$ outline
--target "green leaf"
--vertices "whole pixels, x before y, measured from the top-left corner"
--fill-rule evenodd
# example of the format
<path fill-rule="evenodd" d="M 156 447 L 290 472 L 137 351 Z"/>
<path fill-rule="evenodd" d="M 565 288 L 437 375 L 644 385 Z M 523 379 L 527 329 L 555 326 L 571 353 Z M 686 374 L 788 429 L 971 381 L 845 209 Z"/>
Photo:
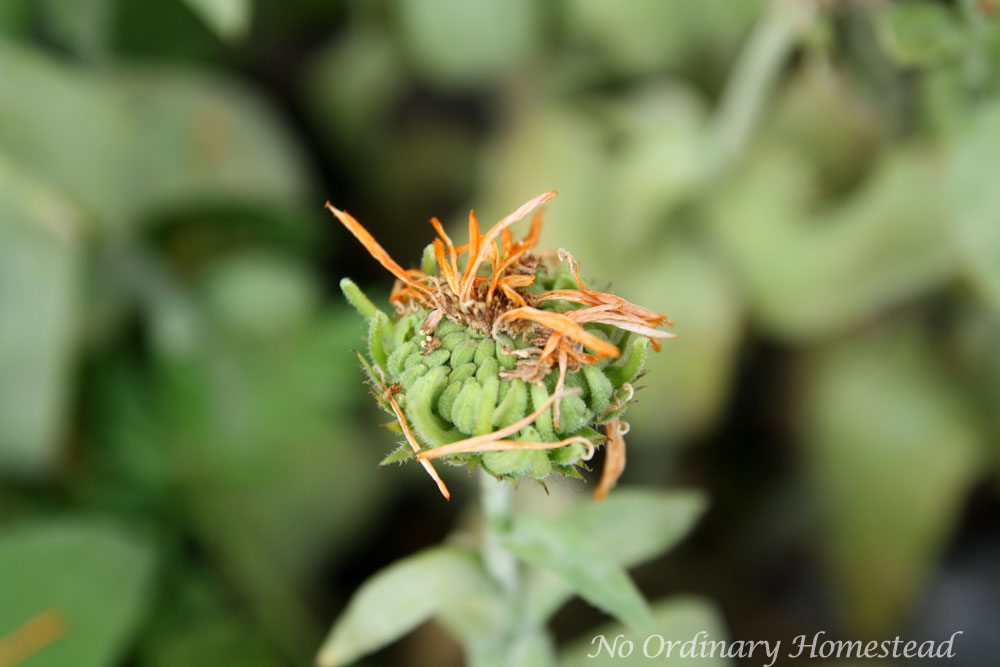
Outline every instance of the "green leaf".
<path fill-rule="evenodd" d="M 258 251 L 237 253 L 219 260 L 208 268 L 202 287 L 207 307 L 216 324 L 223 328 L 226 335 L 234 339 L 263 340 L 279 340 L 286 339 L 306 329 L 313 319 L 318 308 L 319 298 L 317 287 L 309 274 L 289 257 Z"/>
<path fill-rule="evenodd" d="M 633 74 L 661 71 L 671 66 L 675 68 L 697 58 L 697 64 L 705 69 L 719 71 L 730 65 L 730 60 L 763 3 L 758 0 L 700 0 L 696 2 L 661 2 L 657 0 L 622 0 L 615 2 L 600 0 L 566 0 L 566 32 L 572 41 L 581 41 L 595 48 L 613 68 L 624 73 Z"/>
<path fill-rule="evenodd" d="M 75 71 L 31 48 L 0 41 L 0 151 L 22 168 L 72 197 L 87 210 L 117 215 L 120 210 L 123 192 L 121 177 L 125 170 L 123 145 L 129 124 L 125 113 L 111 89 L 93 76 Z M 54 109 L 72 113 L 73 123 L 52 122 L 48 120 Z"/>
<path fill-rule="evenodd" d="M 62 44 L 83 57 L 93 59 L 105 56 L 114 8 L 114 0 L 44 0 L 39 3 L 46 29 Z"/>
<path fill-rule="evenodd" d="M 349 663 L 396 640 L 436 614 L 468 596 L 490 590 L 492 586 L 472 550 L 456 547 L 436 547 L 406 558 L 377 573 L 362 585 L 352 598 L 343 614 L 338 618 L 318 654 L 317 663 L 320 667 L 332 667 Z"/>
<path fill-rule="evenodd" d="M 623 568 L 596 544 L 600 537 L 589 535 L 570 523 L 533 514 L 525 514 L 517 518 L 511 530 L 502 536 L 503 544 L 525 562 L 555 575 L 578 595 L 593 605 L 618 618 L 625 624 L 637 629 L 648 629 L 650 620 L 648 605 Z"/>
<path fill-rule="evenodd" d="M 234 598 L 231 591 L 206 564 L 204 571 L 185 565 L 171 568 L 162 582 L 152 619 L 144 626 L 140 643 L 134 654 L 134 663 L 143 667 L 190 667 L 194 665 L 238 665 L 242 667 L 287 667 L 289 659 L 248 616 L 240 600 Z"/>
<path fill-rule="evenodd" d="M 290 652 L 312 651 L 321 637 L 301 593 L 319 566 L 318 553 L 335 554 L 365 526 L 387 495 L 379 486 L 389 478 L 371 474 L 375 454 L 363 445 L 369 440 L 346 419 L 331 419 L 331 415 L 348 414 L 367 398 L 359 383 L 354 361 L 345 349 L 357 340 L 357 323 L 346 306 L 326 309 L 278 344 L 273 340 L 241 339 L 227 335 L 225 328 L 204 321 L 193 348 L 184 355 L 146 362 L 147 383 L 132 382 L 132 390 L 146 392 L 154 421 L 149 431 L 120 428 L 120 448 L 148 448 L 147 432 L 163 440 L 172 488 L 183 490 L 193 533 L 221 568 L 258 626 Z M 207 313 L 205 303 L 197 303 L 196 313 Z M 115 412 L 101 417 L 116 422 Z"/>
<path fill-rule="evenodd" d="M 982 295 L 1000 312 L 1000 226 L 997 222 L 1000 211 L 1000 200 L 996 195 L 995 179 L 985 165 L 995 164 L 1000 158 L 1000 105 L 992 104 L 983 107 L 966 127 L 954 145 L 954 154 L 949 173 L 949 204 L 958 229 L 958 236 L 965 270 Z"/>
<path fill-rule="evenodd" d="M 117 192 L 117 197 L 129 202 L 135 215 L 193 200 L 228 203 L 233 201 L 252 204 L 300 204 L 309 185 L 298 148 L 275 111 L 253 91 L 225 78 L 181 69 L 145 69 L 129 68 L 117 72 L 108 79 L 116 95 L 122 98 L 134 131 L 126 135 L 127 162 Z M 128 187 L 128 197 L 122 197 L 121 184 Z"/>
<path fill-rule="evenodd" d="M 685 641 L 695 638 L 699 632 L 706 632 L 696 640 L 717 641 L 726 640 L 727 633 L 722 615 L 709 600 L 694 597 L 682 596 L 655 603 L 652 609 L 654 637 L 646 647 L 651 657 L 644 655 L 643 644 L 650 635 L 642 635 L 616 624 L 609 624 L 598 628 L 566 647 L 561 656 L 560 667 L 611 667 L 621 665 L 647 665 L 651 664 L 673 666 L 696 664 L 700 667 L 727 667 L 733 663 L 729 660 L 717 656 L 713 657 L 685 658 L 679 656 L 680 648 L 673 650 L 669 658 L 660 649 L 659 636 L 668 641 Z M 603 636 L 609 645 L 614 646 L 617 638 L 619 648 L 627 641 L 632 642 L 633 650 L 629 657 L 616 656 L 612 657 L 598 638 Z M 750 664 L 766 664 L 770 662 L 758 649 Z"/>
<path fill-rule="evenodd" d="M 410 48 L 414 64 L 439 82 L 450 84 L 479 84 L 483 79 L 498 76 L 525 61 L 539 44 L 541 33 L 539 6 L 531 0 L 482 0 L 475 2 L 460 0 L 404 0 L 396 4 L 405 41 Z"/>
<path fill-rule="evenodd" d="M 148 594 L 153 562 L 151 551 L 112 524 L 80 519 L 26 523 L 7 527 L 0 535 L 0 634 L 4 638 L 41 614 L 55 622 L 58 637 L 24 662 L 25 667 L 48 665 L 72 665 L 76 667 L 102 667 L 118 663 L 123 659 L 132 634 L 141 618 Z"/>
<path fill-rule="evenodd" d="M 81 215 L 70 203 L 47 188 L 23 176 L 0 155 L 0 471 L 13 471 L 23 474 L 38 474 L 55 462 L 65 411 L 78 328 L 77 304 L 81 265 Z"/>
<path fill-rule="evenodd" d="M 556 667 L 557 662 L 551 638 L 543 631 L 538 629 L 525 629 L 517 632 L 513 638 L 505 637 L 486 643 L 473 644 L 468 653 L 468 667 Z"/>
<path fill-rule="evenodd" d="M 971 35 L 963 29 L 958 17 L 948 6 L 933 2 L 915 1 L 888 5 L 882 17 L 882 41 L 891 57 L 899 63 L 907 65 L 932 65 L 958 56 L 969 46 Z"/>
<path fill-rule="evenodd" d="M 244 37 L 249 28 L 251 20 L 252 6 L 249 0 L 183 0 L 202 20 L 208 26 L 222 38 L 228 41 L 234 41 Z"/>
<path fill-rule="evenodd" d="M 406 78 L 397 52 L 398 48 L 391 35 L 375 22 L 356 21 L 333 39 L 313 59 L 307 70 L 302 93 L 311 113 L 316 120 L 317 130 L 330 140 L 331 147 L 341 150 L 346 144 L 357 158 L 368 157 L 373 165 L 379 159 L 370 153 L 384 149 L 385 143 L 395 148 L 395 142 L 386 129 L 394 102 L 401 91 Z M 346 90 L 352 91 L 349 96 L 342 93 Z"/>
<path fill-rule="evenodd" d="M 628 406 L 624 418 L 633 426 L 628 439 L 631 447 L 653 446 L 660 448 L 672 442 L 682 442 L 712 425 L 726 405 L 744 332 L 744 306 L 737 288 L 727 274 L 731 269 L 711 250 L 676 238 L 654 249 L 627 274 L 615 280 L 621 292 L 633 302 L 667 315 L 676 322 L 676 327 L 663 327 L 678 334 L 678 340 L 663 340 L 661 353 L 646 353 L 646 374 L 632 384 L 647 388 L 636 391 L 636 403 Z M 648 339 L 632 334 L 631 339 L 645 351 L 649 349 Z M 671 285 L 671 290 L 662 290 L 661 285 Z"/>
<path fill-rule="evenodd" d="M 896 327 L 851 338 L 812 353 L 800 381 L 800 421 L 804 437 L 807 473 L 819 507 L 826 561 L 843 618 L 851 623 L 854 631 L 878 635 L 903 621 L 940 555 L 960 513 L 968 488 L 980 473 L 983 440 L 962 390 L 939 364 L 940 343 L 913 327 Z"/>
<path fill-rule="evenodd" d="M 195 201 L 219 203 L 298 204 L 307 188 L 307 179 L 293 141 L 274 112 L 249 90 L 223 78 L 183 70 L 130 68 L 98 73 L 73 68 L 33 48 L 2 42 L 0 46 L 0 149 L 23 168 L 68 195 L 106 226 L 124 225 L 162 208 Z M 55 109 L 72 115 L 73 123 L 49 122 Z"/>
<path fill-rule="evenodd" d="M 618 566 L 629 567 L 641 564 L 669 551 L 687 535 L 704 512 L 707 504 L 704 494 L 693 490 L 671 491 L 627 488 L 617 490 L 602 502 L 585 503 L 575 508 L 559 520 L 582 534 L 588 535 L 606 556 Z M 526 585 L 525 608 L 539 622 L 544 622 L 572 595 L 572 589 L 556 575 L 546 570 L 532 573 Z"/>
<path fill-rule="evenodd" d="M 846 331 L 877 315 L 939 287 L 954 276 L 958 254 L 942 181 L 940 155 L 920 147 L 893 150 L 878 163 L 865 183 L 834 204 L 812 212 L 816 175 L 806 160 L 778 148 L 758 155 L 758 162 L 744 172 L 744 176 L 712 200 L 713 230 L 725 255 L 740 277 L 753 315 L 769 333 L 787 340 L 805 341 Z"/>

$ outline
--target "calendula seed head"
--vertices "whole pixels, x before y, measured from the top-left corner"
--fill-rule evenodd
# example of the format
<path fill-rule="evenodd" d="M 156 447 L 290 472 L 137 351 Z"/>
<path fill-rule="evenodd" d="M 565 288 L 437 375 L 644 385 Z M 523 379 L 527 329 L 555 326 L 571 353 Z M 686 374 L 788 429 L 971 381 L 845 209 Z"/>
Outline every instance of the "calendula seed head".
<path fill-rule="evenodd" d="M 666 317 L 609 294 L 590 289 L 581 280 L 575 259 L 566 251 L 533 253 L 541 225 L 541 211 L 534 216 L 528 236 L 515 243 L 509 227 L 556 194 L 551 190 L 527 202 L 482 235 L 474 212 L 469 217 L 470 242 L 457 248 L 435 217 L 430 221 L 439 235 L 423 253 L 420 269 L 403 270 L 353 217 L 327 203 L 329 209 L 397 279 L 390 298 L 395 314 L 391 317 L 379 309 L 347 278 L 340 284 L 346 296 L 368 322 L 368 355 L 359 355 L 377 401 L 395 417 L 406 442 L 382 463 L 417 458 L 448 498 L 448 491 L 433 467 L 432 460 L 483 468 L 497 477 L 514 480 L 524 477 L 542 480 L 554 472 L 579 478 L 578 468 L 607 440 L 609 460 L 595 496 L 604 497 L 624 468 L 624 424 L 620 419 L 635 393 L 630 383 L 642 370 L 649 348 L 659 349 L 659 339 L 675 337 L 658 327 L 672 324 Z"/>

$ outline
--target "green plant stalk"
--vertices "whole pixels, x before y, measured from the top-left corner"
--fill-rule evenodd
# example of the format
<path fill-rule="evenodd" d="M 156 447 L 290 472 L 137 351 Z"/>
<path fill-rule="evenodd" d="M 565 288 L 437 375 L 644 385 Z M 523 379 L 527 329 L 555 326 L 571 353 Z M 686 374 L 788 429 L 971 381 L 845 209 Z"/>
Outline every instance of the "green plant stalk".
<path fill-rule="evenodd" d="M 516 559 L 502 544 L 500 534 L 510 530 L 513 517 L 513 485 L 508 482 L 498 480 L 481 469 L 480 474 L 481 503 L 483 512 L 482 551 L 484 565 L 487 571 L 514 601 L 518 597 L 520 586 L 520 575 Z"/>
<path fill-rule="evenodd" d="M 466 647 L 469 667 L 511 667 L 515 665 L 528 664 L 534 667 L 547 667 L 555 664 L 553 643 L 544 625 L 536 622 L 523 612 L 525 602 L 521 570 L 516 556 L 504 546 L 503 535 L 511 530 L 514 517 L 514 486 L 510 482 L 498 479 L 484 471 L 480 471 L 481 506 L 483 514 L 481 537 L 481 549 L 484 567 L 506 596 L 506 621 L 489 640 L 483 643 Z"/>
<path fill-rule="evenodd" d="M 753 133 L 758 124 L 766 103 L 777 84 L 782 68 L 799 37 L 809 26 L 816 12 L 813 3 L 800 0 L 772 0 L 750 36 L 727 80 L 719 106 L 712 121 L 708 138 L 707 177 L 711 180 L 723 175 L 733 167 L 743 155 Z"/>

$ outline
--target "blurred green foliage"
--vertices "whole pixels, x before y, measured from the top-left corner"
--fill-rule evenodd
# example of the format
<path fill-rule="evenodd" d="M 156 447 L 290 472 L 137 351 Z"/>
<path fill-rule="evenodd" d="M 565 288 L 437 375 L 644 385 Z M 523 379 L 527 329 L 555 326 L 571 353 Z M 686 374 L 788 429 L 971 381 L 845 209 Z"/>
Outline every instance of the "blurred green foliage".
<path fill-rule="evenodd" d="M 349 208 L 404 265 L 418 262 L 434 214 L 460 225 L 470 204 L 488 221 L 548 187 L 562 193 L 549 207 L 540 247 L 567 247 L 590 276 L 611 281 L 616 293 L 674 318 L 679 339 L 654 356 L 631 418 L 628 480 L 663 486 L 694 480 L 719 497 L 695 559 L 719 567 L 769 558 L 789 543 L 820 563 L 818 615 L 842 632 L 877 637 L 906 627 L 960 528 L 973 489 L 996 503 L 1000 432 L 1000 203 L 993 170 L 1000 159 L 1000 25 L 987 2 L 804 3 L 791 0 L 621 1 L 269 0 L 4 0 L 0 8 L 0 638 L 49 608 L 63 615 L 66 633 L 24 665 L 306 664 L 358 579 L 438 538 L 453 515 L 416 502 L 435 493 L 416 471 L 374 469 L 395 438 L 378 428 L 352 354 L 362 328 L 333 288 L 344 274 L 386 287 L 389 279 L 322 214 L 323 199 Z M 728 624 L 789 637 L 814 630 L 791 612 L 760 613 L 769 599 L 722 600 Z M 649 564 L 636 577 L 656 592 L 713 591 L 696 565 L 677 559 Z M 654 602 L 652 612 L 662 628 L 725 627 L 717 608 L 703 598 Z M 377 654 L 371 664 L 446 664 L 447 648 L 412 641 L 405 655 Z M 670 546 L 648 509 L 655 549 L 642 547 L 637 525 L 613 538 L 643 553 L 615 560 L 632 567 Z M 736 523 L 753 511 L 751 547 L 715 533 Z M 746 460 L 785 463 L 761 483 Z M 588 638 L 566 648 L 564 664 L 582 664 Z M 656 585 L 686 562 L 691 584 Z M 553 582 L 547 618 L 568 594 Z M 579 489 L 556 487 L 551 504 Z"/>

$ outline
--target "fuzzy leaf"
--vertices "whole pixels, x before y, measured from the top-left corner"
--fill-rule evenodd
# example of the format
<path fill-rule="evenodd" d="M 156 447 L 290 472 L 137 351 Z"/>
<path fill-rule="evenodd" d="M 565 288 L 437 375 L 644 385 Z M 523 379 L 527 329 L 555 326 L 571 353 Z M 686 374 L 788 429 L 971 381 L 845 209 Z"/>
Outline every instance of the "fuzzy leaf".
<path fill-rule="evenodd" d="M 876 634 L 900 624 L 932 572 L 962 510 L 970 485 L 981 475 L 983 437 L 960 388 L 941 363 L 939 341 L 916 328 L 900 327 L 864 333 L 813 352 L 800 376 L 800 423 L 803 430 L 804 462 L 816 506 L 822 509 L 820 520 L 825 556 L 843 616 L 856 631 Z"/>
<path fill-rule="evenodd" d="M 408 62 L 439 83 L 450 85 L 480 85 L 483 79 L 499 76 L 522 63 L 540 42 L 540 7 L 529 0 L 488 0 L 472 3 L 461 0 L 404 0 L 395 4 L 403 37 L 410 53 Z"/>
<path fill-rule="evenodd" d="M 38 3 L 46 26 L 59 44 L 86 58 L 100 58 L 106 54 L 108 38 L 114 11 L 112 0 L 44 0 Z"/>
<path fill-rule="evenodd" d="M 930 65 L 956 58 L 969 45 L 969 37 L 955 14 L 948 6 L 930 2 L 910 2 L 888 5 L 883 17 L 882 40 L 889 54 L 896 62 L 906 65 Z"/>
<path fill-rule="evenodd" d="M 502 537 L 505 546 L 526 562 L 558 577 L 562 583 L 591 604 L 613 615 L 629 626 L 639 631 L 650 628 L 651 619 L 648 605 L 624 569 L 584 532 L 563 520 L 547 518 L 536 514 L 524 514 L 516 520 L 510 532 Z"/>
<path fill-rule="evenodd" d="M 226 40 L 233 41 L 243 37 L 249 28 L 252 10 L 251 0 L 183 0 L 201 19 L 207 25 L 220 37 Z"/>
<path fill-rule="evenodd" d="M 954 146 L 954 155 L 949 172 L 949 205 L 958 229 L 964 269 L 984 297 L 1000 312 L 1000 226 L 997 222 L 1000 209 L 991 170 L 982 168 L 986 164 L 995 164 L 1000 154 L 1000 107 L 995 104 L 986 107 L 963 128 L 961 136 Z"/>
<path fill-rule="evenodd" d="M 377 573 L 362 585 L 349 602 L 347 608 L 334 625 L 316 658 L 319 667 L 332 667 L 352 662 L 398 639 L 437 613 L 459 602 L 467 596 L 480 594 L 493 588 L 472 550 L 456 547 L 436 547 L 424 551 L 395 563 Z"/>
<path fill-rule="evenodd" d="M 560 519 L 562 523 L 589 537 L 611 561 L 622 567 L 629 567 L 640 564 L 669 551 L 687 535 L 706 509 L 706 498 L 701 492 L 693 490 L 667 491 L 648 489 L 624 489 L 616 491 L 601 503 L 584 503 Z M 531 575 L 527 584 L 526 607 L 531 615 L 540 622 L 547 620 L 572 594 L 572 588 L 551 572 L 541 571 Z"/>
<path fill-rule="evenodd" d="M 647 638 L 617 624 L 608 624 L 587 633 L 585 637 L 570 644 L 560 656 L 560 667 L 608 667 L 624 665 L 696 665 L 700 667 L 728 667 L 732 662 L 722 657 L 688 658 L 681 657 L 676 649 L 668 659 L 662 651 L 657 655 L 660 645 L 655 638 L 646 646 L 652 658 L 644 655 L 643 644 Z M 720 612 L 710 601 L 695 597 L 681 596 L 655 603 L 652 611 L 656 633 L 667 640 L 690 639 L 700 632 L 708 633 L 700 638 L 709 641 L 726 640 L 727 634 L 724 621 Z M 611 646 L 617 637 L 619 646 L 626 641 L 634 642 L 634 651 L 627 657 L 609 656 L 606 648 L 600 651 L 601 643 L 593 638 L 603 635 Z M 759 646 L 749 664 L 769 664 Z"/>
<path fill-rule="evenodd" d="M 24 665 L 72 665 L 76 667 L 99 667 L 121 663 L 131 636 L 141 618 L 149 588 L 153 565 L 152 553 L 147 547 L 112 524 L 86 520 L 58 520 L 7 526 L 0 539 L 0 637 L 6 637 L 32 619 L 47 618 L 54 622 L 57 633 L 55 640 L 26 661 Z"/>
<path fill-rule="evenodd" d="M 469 655 L 468 667 L 556 667 L 557 662 L 551 638 L 541 631 L 520 631 L 514 639 L 503 638 L 503 640 L 474 646 Z"/>
<path fill-rule="evenodd" d="M 66 402 L 71 380 L 75 342 L 79 335 L 79 310 L 82 257 L 82 214 L 61 196 L 22 174 L 4 162 L 0 162 L 0 470 L 39 475 L 56 461 L 62 427 L 66 421 Z"/>

